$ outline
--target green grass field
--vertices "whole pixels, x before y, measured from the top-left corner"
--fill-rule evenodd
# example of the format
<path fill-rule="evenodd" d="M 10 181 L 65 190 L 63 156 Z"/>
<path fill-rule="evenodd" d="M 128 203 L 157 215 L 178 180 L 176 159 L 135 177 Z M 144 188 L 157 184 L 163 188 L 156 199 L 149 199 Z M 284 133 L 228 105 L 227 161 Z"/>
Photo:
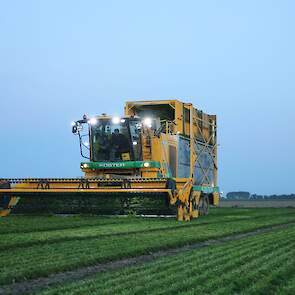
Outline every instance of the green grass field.
<path fill-rule="evenodd" d="M 49 288 L 39 286 L 37 293 L 48 294 L 250 294 L 295 294 L 295 209 L 238 209 L 220 208 L 211 210 L 210 215 L 188 222 L 178 222 L 173 218 L 111 217 L 83 216 L 12 216 L 0 219 L 0 256 L 2 263 L 0 271 L 0 295 L 2 287 L 16 282 L 20 285 L 28 281 L 71 270 L 78 271 L 84 267 L 135 257 L 146 254 L 173 249 L 209 240 L 230 236 L 276 225 L 289 224 L 288 228 L 272 228 L 267 232 L 259 231 L 253 235 L 246 236 L 238 240 L 229 240 L 222 243 L 212 243 L 207 246 L 157 258 L 140 264 L 103 271 L 73 282 L 65 280 L 62 284 L 53 285 Z"/>

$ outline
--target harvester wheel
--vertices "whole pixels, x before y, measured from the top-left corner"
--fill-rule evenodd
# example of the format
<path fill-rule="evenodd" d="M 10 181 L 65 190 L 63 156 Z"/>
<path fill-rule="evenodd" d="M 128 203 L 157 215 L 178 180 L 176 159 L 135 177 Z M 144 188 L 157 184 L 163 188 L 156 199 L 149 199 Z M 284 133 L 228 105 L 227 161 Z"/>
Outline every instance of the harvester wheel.
<path fill-rule="evenodd" d="M 199 206 L 199 211 L 201 216 L 208 215 L 209 211 L 209 199 L 207 195 L 202 195 L 200 199 Z"/>

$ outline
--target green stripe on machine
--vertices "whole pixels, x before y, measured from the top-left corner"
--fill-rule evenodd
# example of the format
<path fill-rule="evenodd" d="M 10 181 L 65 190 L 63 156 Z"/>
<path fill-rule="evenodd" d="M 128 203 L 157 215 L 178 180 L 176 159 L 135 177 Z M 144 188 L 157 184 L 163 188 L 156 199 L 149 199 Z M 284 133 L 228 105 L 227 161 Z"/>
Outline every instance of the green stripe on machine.
<path fill-rule="evenodd" d="M 201 191 L 205 193 L 208 193 L 219 192 L 219 187 L 214 187 L 204 186 L 194 185 L 193 188 L 194 191 Z"/>
<path fill-rule="evenodd" d="M 84 169 L 122 169 L 143 168 L 160 168 L 160 163 L 156 161 L 120 161 L 116 162 L 82 162 L 81 164 L 81 168 Z"/>

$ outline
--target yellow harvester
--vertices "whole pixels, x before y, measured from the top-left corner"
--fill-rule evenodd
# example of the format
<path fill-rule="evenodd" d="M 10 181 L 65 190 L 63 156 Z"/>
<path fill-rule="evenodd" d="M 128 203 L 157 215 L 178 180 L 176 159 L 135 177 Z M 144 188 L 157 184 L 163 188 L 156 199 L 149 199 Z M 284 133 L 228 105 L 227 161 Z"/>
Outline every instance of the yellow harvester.
<path fill-rule="evenodd" d="M 219 191 L 217 185 L 217 134 L 216 116 L 206 114 L 196 108 L 190 103 L 184 103 L 177 100 L 159 100 L 157 101 L 139 101 L 127 102 L 125 106 L 125 115 L 121 117 L 112 117 L 104 114 L 90 118 L 84 115 L 82 119 L 72 123 L 72 132 L 79 137 L 81 155 L 88 160 L 81 163 L 81 168 L 85 175 L 81 178 L 49 179 L 0 179 L 0 216 L 7 216 L 20 197 L 55 197 L 72 196 L 105 198 L 116 196 L 123 198 L 141 197 L 164 198 L 168 207 L 176 209 L 178 220 L 188 220 L 208 213 L 209 205 L 217 205 L 219 201 Z"/>

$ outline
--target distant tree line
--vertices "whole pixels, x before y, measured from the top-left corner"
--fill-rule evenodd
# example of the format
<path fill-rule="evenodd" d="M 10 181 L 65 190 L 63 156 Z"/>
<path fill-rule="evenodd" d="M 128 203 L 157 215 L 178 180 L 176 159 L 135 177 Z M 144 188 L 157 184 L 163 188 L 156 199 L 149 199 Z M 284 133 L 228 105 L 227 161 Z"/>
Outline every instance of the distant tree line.
<path fill-rule="evenodd" d="M 275 195 L 277 194 L 269 195 L 264 195 L 252 194 L 251 197 L 251 199 L 295 199 L 295 194 L 287 194 Z"/>
<path fill-rule="evenodd" d="M 274 194 L 272 195 L 266 195 L 252 194 L 249 192 L 243 191 L 239 191 L 237 192 L 231 192 L 227 193 L 225 199 L 234 200 L 239 200 L 256 199 L 254 200 L 261 199 L 295 199 L 295 194 L 282 194 L 278 195 Z"/>
<path fill-rule="evenodd" d="M 251 195 L 249 192 L 241 191 L 237 191 L 239 192 L 228 192 L 226 196 L 227 199 L 236 200 L 245 199 L 249 199 Z"/>

